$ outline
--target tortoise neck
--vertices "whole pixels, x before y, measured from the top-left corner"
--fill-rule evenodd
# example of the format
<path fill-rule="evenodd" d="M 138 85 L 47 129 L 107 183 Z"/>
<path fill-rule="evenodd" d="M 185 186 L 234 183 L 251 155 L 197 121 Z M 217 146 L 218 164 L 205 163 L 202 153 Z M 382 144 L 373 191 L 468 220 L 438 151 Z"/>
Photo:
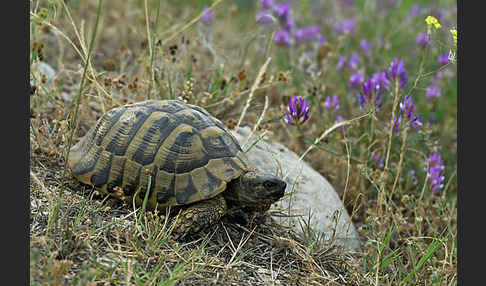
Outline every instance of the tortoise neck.
<path fill-rule="evenodd" d="M 240 193 L 241 195 L 241 187 L 242 189 L 241 182 L 241 178 L 239 177 L 227 183 L 226 191 L 223 192 L 224 197 L 227 202 L 230 206 L 236 204 L 241 204 L 241 199 L 239 195 Z"/>

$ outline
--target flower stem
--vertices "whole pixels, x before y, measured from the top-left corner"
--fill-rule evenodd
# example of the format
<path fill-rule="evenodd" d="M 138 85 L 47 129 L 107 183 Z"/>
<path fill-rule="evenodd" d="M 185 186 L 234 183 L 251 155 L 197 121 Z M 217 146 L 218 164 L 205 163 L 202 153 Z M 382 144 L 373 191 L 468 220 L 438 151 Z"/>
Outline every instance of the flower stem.
<path fill-rule="evenodd" d="M 372 106 L 371 110 L 370 111 L 371 115 L 370 122 L 370 141 L 369 139 L 370 145 L 373 143 L 374 138 L 375 120 L 375 106 Z"/>
<path fill-rule="evenodd" d="M 391 148 L 392 143 L 393 131 L 394 126 L 393 121 L 394 121 L 396 108 L 398 104 L 398 100 L 399 96 L 398 97 L 399 91 L 399 80 L 398 77 L 395 81 L 394 98 L 392 109 L 390 130 L 389 135 L 386 155 L 385 164 L 384 168 L 385 172 L 388 171 L 388 166 Z"/>
<path fill-rule="evenodd" d="M 383 199 L 385 195 L 385 189 L 386 179 L 388 178 L 384 178 L 385 174 L 388 174 L 388 167 L 389 161 L 392 142 L 393 131 L 394 127 L 393 121 L 395 116 L 395 111 L 398 104 L 399 84 L 399 80 L 397 77 L 395 80 L 394 99 L 392 109 L 391 119 L 390 122 L 391 122 L 389 134 L 386 154 L 385 163 L 383 171 L 380 176 L 379 182 L 380 182 L 381 189 L 378 198 L 377 208 L 383 204 Z"/>
<path fill-rule="evenodd" d="M 401 172 L 403 161 L 405 150 L 406 143 L 408 132 L 408 127 L 405 127 L 402 132 L 402 142 L 400 156 L 399 163 L 397 168 L 397 172 L 390 196 L 390 198 L 393 194 L 399 178 Z"/>

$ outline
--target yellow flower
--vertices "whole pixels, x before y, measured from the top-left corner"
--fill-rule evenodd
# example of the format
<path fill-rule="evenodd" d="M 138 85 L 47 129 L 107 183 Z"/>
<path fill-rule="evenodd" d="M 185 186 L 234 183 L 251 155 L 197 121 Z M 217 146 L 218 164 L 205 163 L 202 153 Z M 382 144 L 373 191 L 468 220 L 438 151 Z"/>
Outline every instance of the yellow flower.
<path fill-rule="evenodd" d="M 438 29 L 442 26 L 441 25 L 435 17 L 431 16 L 427 16 L 427 18 L 425 20 L 426 22 L 429 26 L 434 25 L 435 28 Z"/>
<path fill-rule="evenodd" d="M 454 29 L 450 29 L 450 32 L 453 38 L 455 44 L 457 44 L 457 31 L 454 27 Z"/>

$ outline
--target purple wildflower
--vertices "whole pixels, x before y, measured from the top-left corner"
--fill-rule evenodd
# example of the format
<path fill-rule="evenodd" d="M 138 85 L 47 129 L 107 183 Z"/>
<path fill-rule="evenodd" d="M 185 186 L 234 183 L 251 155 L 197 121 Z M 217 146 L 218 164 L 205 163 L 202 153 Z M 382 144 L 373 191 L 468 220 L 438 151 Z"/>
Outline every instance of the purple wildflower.
<path fill-rule="evenodd" d="M 332 97 L 332 98 L 329 96 L 327 96 L 325 101 L 324 104 L 324 110 L 331 109 L 332 106 L 334 112 L 338 110 L 340 106 L 339 103 L 339 99 L 337 95 L 335 93 Z"/>
<path fill-rule="evenodd" d="M 296 30 L 295 35 L 297 41 L 302 42 L 306 42 L 318 35 L 319 31 L 319 26 L 317 25 L 313 25 L 315 26 L 311 26 L 302 28 Z"/>
<path fill-rule="evenodd" d="M 344 120 L 343 116 L 339 115 L 337 115 L 335 122 L 336 123 L 343 121 L 344 121 Z M 340 133 L 342 137 L 344 137 L 344 133 L 346 125 L 345 127 L 344 125 L 340 127 Z"/>
<path fill-rule="evenodd" d="M 411 9 L 409 13 L 410 18 L 411 17 L 415 17 L 418 16 L 421 11 L 420 5 L 418 4 L 414 4 Z"/>
<path fill-rule="evenodd" d="M 324 109 L 329 109 L 331 106 L 331 101 L 329 96 L 327 96 L 325 101 L 324 104 Z"/>
<path fill-rule="evenodd" d="M 443 17 L 443 13 L 444 15 L 446 11 L 446 9 L 438 7 L 435 7 L 435 10 L 433 7 L 431 14 L 433 16 L 439 20 Z"/>
<path fill-rule="evenodd" d="M 294 27 L 294 20 L 292 16 L 290 15 L 288 16 L 287 16 L 283 22 L 283 27 L 289 31 L 291 31 Z"/>
<path fill-rule="evenodd" d="M 339 34 L 350 33 L 350 34 L 354 32 L 355 26 L 355 20 L 352 18 L 348 18 L 350 19 L 346 19 L 339 23 L 334 22 L 333 25 L 335 32 Z"/>
<path fill-rule="evenodd" d="M 433 193 L 437 195 L 439 191 L 443 186 L 443 182 L 445 178 L 444 175 L 444 170 L 445 168 L 441 159 L 441 156 L 437 153 L 433 152 L 429 157 L 427 162 L 428 164 L 428 169 L 426 169 L 427 173 L 427 179 L 429 180 L 431 188 L 433 192 Z"/>
<path fill-rule="evenodd" d="M 388 78 L 395 79 L 399 79 L 400 81 L 400 85 L 402 88 L 405 87 L 406 83 L 408 79 L 408 74 L 404 67 L 404 63 L 401 59 L 399 63 L 397 57 L 396 59 L 396 56 L 390 65 L 387 75 Z"/>
<path fill-rule="evenodd" d="M 385 91 L 388 87 L 389 80 L 388 79 L 385 71 L 381 72 L 375 72 L 372 77 L 372 80 L 378 85 L 378 89 L 381 91 Z"/>
<path fill-rule="evenodd" d="M 374 150 L 371 155 L 371 163 L 376 163 L 377 167 L 381 169 L 382 167 L 383 169 L 384 163 L 383 165 L 385 157 L 383 156 L 377 155 Z"/>
<path fill-rule="evenodd" d="M 399 63 L 398 61 L 399 60 L 395 57 L 391 64 L 390 63 L 389 71 L 391 75 L 392 79 L 393 78 L 399 77 L 402 73 L 406 72 L 404 69 L 404 63 L 402 59 Z"/>
<path fill-rule="evenodd" d="M 331 105 L 334 106 L 334 111 L 335 111 L 339 109 L 339 99 L 337 95 L 335 94 L 334 94 L 331 100 Z"/>
<path fill-rule="evenodd" d="M 264 9 L 269 9 L 273 7 L 273 4 L 274 6 L 273 0 L 262 0 L 261 2 L 263 10 Z"/>
<path fill-rule="evenodd" d="M 203 24 L 207 25 L 211 25 L 213 21 L 215 16 L 215 12 L 213 10 L 209 10 L 207 5 L 205 5 L 203 9 L 203 12 L 205 12 L 201 18 L 200 20 Z"/>
<path fill-rule="evenodd" d="M 398 117 L 394 117 L 392 122 L 393 128 L 393 133 L 396 134 L 400 132 L 400 126 L 402 121 L 402 117 L 400 116 Z"/>
<path fill-rule="evenodd" d="M 413 113 L 415 105 L 412 101 L 412 95 L 408 95 L 410 96 L 405 96 L 405 97 L 402 102 L 399 103 L 399 108 L 400 114 L 398 118 L 394 119 L 393 125 L 394 123 L 395 132 L 398 132 L 397 126 L 395 124 L 399 124 L 404 121 L 406 116 L 407 122 L 406 120 L 407 125 L 413 128 L 413 129 L 417 129 L 423 125 L 423 120 L 420 116 Z"/>
<path fill-rule="evenodd" d="M 367 42 L 365 38 L 362 38 L 360 42 L 360 46 L 364 53 L 368 53 L 372 48 L 372 45 L 371 44 Z"/>
<path fill-rule="evenodd" d="M 438 70 L 434 77 L 432 81 L 435 83 L 439 82 L 440 81 L 444 78 L 446 74 L 445 75 L 446 70 L 444 69 L 440 69 L 442 70 Z"/>
<path fill-rule="evenodd" d="M 363 107 L 367 100 L 366 101 L 366 96 L 362 93 L 360 93 L 358 97 L 358 103 L 361 108 Z"/>
<path fill-rule="evenodd" d="M 449 63 L 450 62 L 449 59 L 449 53 L 445 53 L 440 55 L 439 56 L 437 60 L 440 66 L 445 65 Z"/>
<path fill-rule="evenodd" d="M 377 165 L 380 169 L 384 167 L 384 161 L 385 157 L 383 156 L 381 156 L 378 162 L 378 165 Z"/>
<path fill-rule="evenodd" d="M 305 28 L 300 28 L 295 31 L 295 36 L 296 40 L 300 42 L 304 42 L 306 40 L 305 33 Z"/>
<path fill-rule="evenodd" d="M 359 88 L 364 79 L 364 75 L 363 72 L 359 71 L 356 71 L 350 76 L 349 81 L 349 86 L 352 88 Z"/>
<path fill-rule="evenodd" d="M 352 18 L 348 19 L 345 19 L 342 23 L 342 27 L 344 32 L 353 33 L 355 28 L 355 20 Z"/>
<path fill-rule="evenodd" d="M 358 102 L 361 108 L 366 102 L 372 106 L 376 109 L 379 109 L 384 103 L 384 99 L 380 102 L 382 95 L 385 90 L 385 88 L 378 83 L 375 78 L 368 78 L 362 82 L 362 90 L 359 95 Z"/>
<path fill-rule="evenodd" d="M 347 56 L 343 55 L 345 56 L 341 56 L 338 60 L 337 67 L 336 65 L 336 70 L 340 70 L 344 65 L 347 59 Z"/>
<path fill-rule="evenodd" d="M 411 119 L 413 110 L 414 110 L 414 105 L 412 101 L 412 95 L 408 95 L 410 96 L 405 96 L 404 100 L 399 104 L 400 112 L 407 115 L 408 119 Z"/>
<path fill-rule="evenodd" d="M 285 46 L 289 46 L 291 42 L 290 35 L 290 33 L 285 29 L 281 29 L 275 33 L 274 40 L 275 43 L 281 45 Z"/>
<path fill-rule="evenodd" d="M 294 25 L 294 20 L 291 15 L 291 7 L 289 2 L 285 3 L 280 3 L 276 5 L 273 6 L 273 11 L 275 16 L 278 18 L 281 25 L 287 32 L 290 37 L 290 31 L 293 29 Z M 262 7 L 264 5 L 263 1 L 262 3 Z"/>
<path fill-rule="evenodd" d="M 266 25 L 273 22 L 274 20 L 273 16 L 270 14 L 262 10 L 257 14 L 256 18 L 256 22 L 262 25 Z"/>
<path fill-rule="evenodd" d="M 357 66 L 359 58 L 358 53 L 354 52 L 356 53 L 353 53 L 349 61 L 348 65 L 350 69 L 355 69 Z"/>
<path fill-rule="evenodd" d="M 310 101 L 306 101 L 303 97 L 299 96 L 294 96 L 289 99 L 289 103 L 286 112 L 286 116 L 285 123 L 293 125 L 298 125 L 302 124 L 309 119 L 309 110 Z"/>
<path fill-rule="evenodd" d="M 409 126 L 413 128 L 413 129 L 417 129 L 424 125 L 424 119 L 419 115 L 413 115 L 413 117 L 409 122 Z"/>
<path fill-rule="evenodd" d="M 327 43 L 327 41 L 326 37 L 319 33 L 317 36 L 317 40 L 319 44 L 319 45 L 323 45 L 326 41 Z"/>
<path fill-rule="evenodd" d="M 376 85 L 373 79 L 368 77 L 364 82 L 363 80 L 362 86 L 363 90 L 363 94 L 370 97 L 371 98 L 373 92 L 376 91 Z"/>
<path fill-rule="evenodd" d="M 429 41 L 429 37 L 427 33 L 419 33 L 416 37 L 416 42 L 423 48 L 427 45 Z"/>
<path fill-rule="evenodd" d="M 435 85 L 430 85 L 426 90 L 426 97 L 428 100 L 435 99 L 439 98 L 441 94 L 441 91 L 439 87 Z"/>
<path fill-rule="evenodd" d="M 275 14 L 283 21 L 285 21 L 290 14 L 291 10 L 290 3 L 280 3 L 274 7 Z"/>

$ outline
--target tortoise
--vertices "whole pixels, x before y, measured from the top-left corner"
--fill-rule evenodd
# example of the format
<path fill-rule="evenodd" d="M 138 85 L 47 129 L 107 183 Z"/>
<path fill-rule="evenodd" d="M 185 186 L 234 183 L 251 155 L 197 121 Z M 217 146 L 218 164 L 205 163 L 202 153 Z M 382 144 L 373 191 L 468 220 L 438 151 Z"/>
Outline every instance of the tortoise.
<path fill-rule="evenodd" d="M 272 204 L 280 199 L 285 193 L 286 183 L 278 177 L 268 173 L 260 173 L 249 167 L 248 160 L 237 141 L 220 121 L 203 108 L 176 100 L 148 100 L 115 108 L 106 112 L 70 150 L 68 164 L 73 176 L 82 183 L 90 185 L 101 192 L 130 203 L 140 206 L 147 195 L 146 209 L 151 210 L 166 210 L 168 206 L 179 208 L 179 216 L 173 231 L 183 236 L 195 233 L 216 223 L 226 214 L 261 214 L 267 211 Z"/>

